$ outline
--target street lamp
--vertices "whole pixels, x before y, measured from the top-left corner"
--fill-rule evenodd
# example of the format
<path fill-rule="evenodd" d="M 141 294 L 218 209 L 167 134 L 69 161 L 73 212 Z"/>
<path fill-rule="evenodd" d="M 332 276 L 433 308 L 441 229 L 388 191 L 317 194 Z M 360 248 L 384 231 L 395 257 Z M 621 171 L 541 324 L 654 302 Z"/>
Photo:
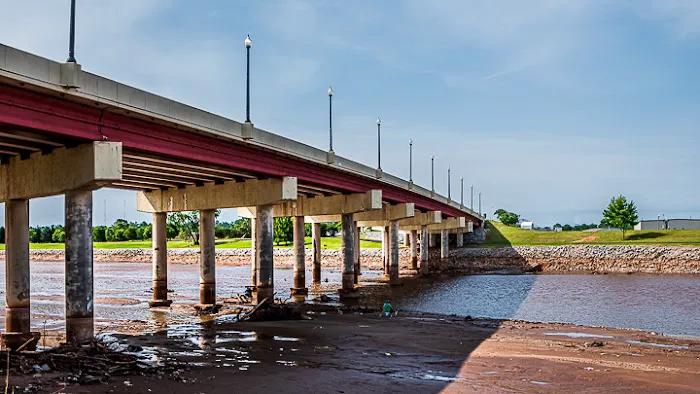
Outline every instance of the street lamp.
<path fill-rule="evenodd" d="M 252 45 L 252 40 L 248 34 L 244 42 L 246 49 L 246 123 L 251 123 L 250 116 L 250 49 Z"/>
<path fill-rule="evenodd" d="M 472 185 L 470 185 L 470 208 L 473 212 L 474 204 L 474 186 Z"/>
<path fill-rule="evenodd" d="M 448 177 L 447 175 L 448 180 L 447 184 L 448 200 L 449 201 L 451 202 L 451 182 L 450 177 L 451 169 L 452 168 L 448 167 L 447 172 Z"/>
<path fill-rule="evenodd" d="M 460 179 L 461 186 L 460 201 L 460 207 L 463 207 L 464 203 L 464 179 L 462 176 Z"/>
<path fill-rule="evenodd" d="M 69 39 L 69 55 L 67 61 L 69 63 L 77 63 L 75 56 L 75 20 L 76 0 L 71 0 L 70 28 Z"/>
<path fill-rule="evenodd" d="M 481 203 L 481 192 L 479 192 L 478 195 L 478 201 L 479 215 L 482 216 Z"/>
<path fill-rule="evenodd" d="M 434 182 L 434 155 L 431 155 L 431 192 L 434 196 L 435 189 Z"/>
<path fill-rule="evenodd" d="M 413 182 L 412 177 L 412 148 L 413 144 L 412 139 L 409 139 L 409 182 L 411 183 Z"/>
<path fill-rule="evenodd" d="M 329 152 L 333 152 L 333 143 L 332 124 L 332 102 L 333 92 L 332 87 L 328 87 L 329 107 Z"/>
<path fill-rule="evenodd" d="M 377 118 L 376 125 L 377 123 L 377 130 L 378 146 L 377 144 L 378 152 L 378 162 L 377 169 L 381 171 L 381 122 L 380 118 Z"/>

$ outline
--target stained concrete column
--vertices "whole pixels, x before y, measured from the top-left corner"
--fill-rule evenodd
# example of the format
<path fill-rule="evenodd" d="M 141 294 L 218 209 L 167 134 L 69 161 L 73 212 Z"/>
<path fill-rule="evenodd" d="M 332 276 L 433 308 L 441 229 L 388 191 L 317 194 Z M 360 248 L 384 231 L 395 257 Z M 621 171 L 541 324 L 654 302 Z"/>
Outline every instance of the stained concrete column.
<path fill-rule="evenodd" d="M 418 234 L 417 230 L 411 230 L 410 233 L 410 248 L 411 252 L 410 269 L 412 270 L 416 270 L 417 268 L 417 263 L 418 259 L 417 252 L 417 241 Z"/>
<path fill-rule="evenodd" d="M 4 344 L 11 349 L 15 349 L 21 346 L 31 337 L 30 330 L 30 273 L 29 250 L 29 212 L 28 200 L 22 199 L 20 200 L 10 200 L 5 203 L 6 241 L 6 250 L 5 254 L 6 268 L 5 278 L 6 282 L 6 331 L 3 337 Z"/>
<path fill-rule="evenodd" d="M 305 295 L 309 293 L 305 283 L 305 227 L 304 216 L 298 216 L 293 218 L 293 243 L 294 259 L 295 263 L 294 268 L 294 286 L 291 290 L 291 295 Z"/>
<path fill-rule="evenodd" d="M 167 287 L 167 214 L 164 212 L 152 213 L 152 259 L 153 295 L 153 299 L 149 301 L 149 307 L 155 307 L 170 306 L 172 301 L 168 300 Z"/>
<path fill-rule="evenodd" d="M 354 290 L 354 232 L 355 228 L 354 217 L 353 213 L 346 213 L 341 215 L 342 247 L 342 259 L 343 263 L 342 278 L 342 293 L 350 292 Z"/>
<path fill-rule="evenodd" d="M 321 283 L 321 228 L 320 223 L 313 223 L 312 228 L 312 279 L 313 283 Z"/>
<path fill-rule="evenodd" d="M 449 257 L 449 230 L 441 230 L 440 237 L 441 235 L 441 243 L 440 247 L 441 253 L 441 259 L 445 259 Z"/>
<path fill-rule="evenodd" d="M 383 266 L 384 274 L 389 276 L 389 258 L 390 250 L 389 243 L 390 245 L 389 236 L 389 227 L 385 226 L 383 230 L 382 241 L 382 252 Z"/>
<path fill-rule="evenodd" d="M 76 344 L 83 343 L 92 339 L 94 335 L 94 327 L 93 258 L 92 221 L 92 191 L 87 190 L 74 190 L 66 193 L 65 198 L 65 292 L 66 314 L 66 338 L 68 343 Z"/>
<path fill-rule="evenodd" d="M 389 232 L 389 278 L 390 284 L 395 285 L 400 284 L 399 279 L 399 225 L 398 220 L 390 221 Z"/>
<path fill-rule="evenodd" d="M 216 261 L 215 238 L 215 210 L 202 210 L 200 213 L 200 305 L 212 305 L 216 304 Z"/>
<path fill-rule="evenodd" d="M 421 244 L 420 255 L 420 273 L 423 275 L 429 275 L 429 248 L 428 246 L 430 235 L 428 231 L 428 227 L 425 225 L 421 226 L 420 240 Z"/>
<path fill-rule="evenodd" d="M 458 229 L 456 233 L 456 247 L 460 248 L 464 246 L 464 234 L 462 229 Z"/>
<path fill-rule="evenodd" d="M 258 263 L 257 258 L 255 237 L 256 231 L 256 219 L 251 217 L 251 234 L 250 232 L 251 240 L 251 260 L 252 282 L 252 286 L 257 286 L 257 275 Z"/>
<path fill-rule="evenodd" d="M 359 283 L 359 276 L 361 275 L 360 264 L 360 255 L 361 251 L 360 242 L 360 235 L 361 231 L 360 227 L 354 226 L 354 233 L 354 283 L 357 284 Z M 357 222 L 354 223 L 357 224 Z"/>
<path fill-rule="evenodd" d="M 428 243 L 429 247 L 435 247 L 437 243 L 436 235 L 434 234 L 429 234 L 428 239 Z"/>
<path fill-rule="evenodd" d="M 261 302 L 267 298 L 267 302 L 272 303 L 274 299 L 274 246 L 273 223 L 273 205 L 256 206 L 256 232 L 255 237 L 258 268 L 258 273 L 256 293 L 256 302 Z"/>

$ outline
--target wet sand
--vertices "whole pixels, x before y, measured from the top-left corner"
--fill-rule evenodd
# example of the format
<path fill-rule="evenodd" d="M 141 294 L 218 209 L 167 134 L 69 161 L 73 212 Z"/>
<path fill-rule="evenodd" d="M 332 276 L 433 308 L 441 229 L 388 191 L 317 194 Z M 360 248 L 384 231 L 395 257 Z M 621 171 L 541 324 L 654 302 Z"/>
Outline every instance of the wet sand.
<path fill-rule="evenodd" d="M 181 365 L 182 371 L 174 374 L 114 377 L 106 384 L 80 386 L 70 385 L 60 392 L 81 393 L 113 392 L 144 393 L 300 392 L 323 393 L 418 392 L 424 393 L 581 392 L 690 393 L 700 391 L 700 339 L 666 337 L 638 331 L 585 327 L 563 324 L 543 324 L 403 313 L 391 319 L 382 318 L 376 313 L 339 313 L 331 307 L 308 307 L 310 320 L 230 323 L 224 318 L 199 325 L 175 326 L 153 333 L 118 337 L 123 343 L 142 347 L 164 363 Z M 62 388 L 51 372 L 37 378 L 28 376 L 11 379 L 11 384 L 39 384 L 42 392 L 53 392 Z M 135 328 L 125 326 L 115 331 L 127 332 Z"/>

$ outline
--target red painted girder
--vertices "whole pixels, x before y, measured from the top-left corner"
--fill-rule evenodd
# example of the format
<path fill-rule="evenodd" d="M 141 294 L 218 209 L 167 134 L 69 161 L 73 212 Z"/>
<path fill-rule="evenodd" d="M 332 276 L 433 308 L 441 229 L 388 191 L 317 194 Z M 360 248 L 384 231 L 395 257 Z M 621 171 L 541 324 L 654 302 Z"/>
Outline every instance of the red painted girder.
<path fill-rule="evenodd" d="M 313 183 L 346 192 L 363 192 L 373 189 L 382 189 L 383 199 L 392 202 L 413 202 L 418 209 L 439 210 L 449 216 L 463 216 L 464 212 L 429 198 L 398 187 L 299 158 L 291 157 L 250 145 L 199 134 L 98 109 L 50 96 L 7 85 L 0 85 L 0 123 L 42 131 L 56 136 L 98 141 L 105 137 L 110 141 L 121 141 L 125 147 L 151 153 L 228 167 L 257 174 L 276 177 L 289 176 L 297 177 L 300 183 Z"/>

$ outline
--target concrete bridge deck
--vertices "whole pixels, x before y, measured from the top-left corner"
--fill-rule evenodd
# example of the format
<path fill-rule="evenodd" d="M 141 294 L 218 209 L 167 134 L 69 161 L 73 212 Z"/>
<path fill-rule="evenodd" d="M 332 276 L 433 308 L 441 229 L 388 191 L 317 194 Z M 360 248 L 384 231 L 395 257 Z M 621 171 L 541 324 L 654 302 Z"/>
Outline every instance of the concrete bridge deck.
<path fill-rule="evenodd" d="M 411 232 L 413 267 L 428 275 L 427 242 L 440 243 L 442 258 L 447 257 L 451 233 L 460 247 L 465 233 L 483 224 L 479 215 L 465 206 L 405 180 L 342 157 L 254 127 L 251 123 L 241 123 L 83 71 L 78 64 L 56 62 L 0 44 L 0 200 L 6 203 L 7 252 L 6 299 L 7 331 L 4 336 L 8 345 L 21 344 L 31 337 L 29 315 L 28 199 L 65 193 L 66 197 L 66 312 L 68 341 L 80 342 L 93 336 L 92 241 L 92 191 L 103 186 L 139 191 L 137 209 L 153 213 L 153 306 L 168 306 L 167 287 L 166 213 L 196 210 L 200 211 L 200 302 L 205 306 L 216 305 L 215 282 L 214 210 L 222 208 L 239 208 L 241 214 L 252 218 L 253 236 L 252 281 L 258 301 L 271 298 L 274 278 L 272 219 L 277 216 L 294 217 L 295 275 L 293 292 L 298 295 L 306 294 L 304 251 L 304 222 L 313 222 L 313 281 L 320 281 L 320 221 L 338 221 L 342 223 L 344 273 L 341 296 L 353 297 L 360 269 L 358 226 L 384 226 L 385 271 L 392 284 L 398 284 L 398 231 Z M 423 246 L 419 258 L 417 244 Z"/>

